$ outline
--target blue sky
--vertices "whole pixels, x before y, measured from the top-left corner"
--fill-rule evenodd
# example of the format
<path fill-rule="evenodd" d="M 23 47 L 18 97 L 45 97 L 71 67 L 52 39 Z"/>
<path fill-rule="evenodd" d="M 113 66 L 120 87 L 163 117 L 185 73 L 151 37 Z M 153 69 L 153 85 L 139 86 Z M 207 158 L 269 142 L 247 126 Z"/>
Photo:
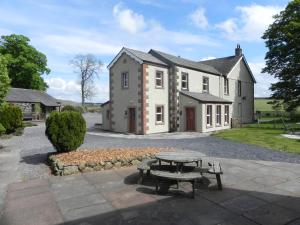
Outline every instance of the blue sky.
<path fill-rule="evenodd" d="M 13 33 L 26 35 L 31 39 L 31 44 L 46 55 L 51 73 L 44 77 L 49 86 L 48 92 L 55 97 L 78 101 L 80 100 L 79 88 L 77 77 L 69 63 L 76 54 L 84 54 L 91 53 L 97 56 L 105 65 L 100 73 L 100 77 L 96 82 L 96 96 L 90 101 L 103 102 L 108 99 L 108 73 L 106 66 L 123 46 L 146 51 L 152 48 L 195 60 L 233 55 L 236 44 L 240 44 L 257 81 L 255 89 L 255 95 L 260 97 L 270 95 L 269 84 L 275 81 L 273 77 L 259 72 L 264 65 L 264 57 L 266 50 L 264 42 L 260 38 L 264 31 L 273 20 L 272 16 L 284 9 L 288 2 L 284 0 L 272 0 L 254 1 L 240 0 L 167 0 L 163 1 L 147 0 L 116 1 L 90 0 L 0 0 L 0 35 L 7 35 Z"/>

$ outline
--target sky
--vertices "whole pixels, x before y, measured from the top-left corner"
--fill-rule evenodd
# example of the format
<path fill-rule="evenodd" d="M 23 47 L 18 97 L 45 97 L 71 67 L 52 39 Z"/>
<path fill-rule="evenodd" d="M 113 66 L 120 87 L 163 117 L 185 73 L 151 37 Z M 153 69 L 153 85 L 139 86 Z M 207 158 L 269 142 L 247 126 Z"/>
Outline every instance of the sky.
<path fill-rule="evenodd" d="M 0 0 L 0 35 L 21 34 L 30 38 L 30 44 L 46 55 L 51 73 L 43 76 L 49 87 L 47 92 L 56 98 L 76 101 L 80 101 L 80 87 L 78 83 L 78 76 L 70 64 L 71 60 L 78 54 L 94 54 L 104 65 L 101 70 L 100 75 L 95 82 L 95 88 L 96 96 L 89 100 L 100 103 L 108 100 L 109 95 L 107 66 L 123 46 L 147 52 L 151 49 L 159 50 L 193 60 L 197 61 L 233 55 L 235 47 L 239 43 L 256 79 L 255 92 L 255 97 L 265 97 L 270 95 L 269 85 L 277 80 L 267 74 L 261 74 L 261 70 L 264 66 L 264 59 L 267 49 L 261 37 L 264 32 L 273 21 L 273 16 L 283 10 L 289 1 L 284 0 L 195 0 L 136 0 L 126 1 L 102 0 Z"/>

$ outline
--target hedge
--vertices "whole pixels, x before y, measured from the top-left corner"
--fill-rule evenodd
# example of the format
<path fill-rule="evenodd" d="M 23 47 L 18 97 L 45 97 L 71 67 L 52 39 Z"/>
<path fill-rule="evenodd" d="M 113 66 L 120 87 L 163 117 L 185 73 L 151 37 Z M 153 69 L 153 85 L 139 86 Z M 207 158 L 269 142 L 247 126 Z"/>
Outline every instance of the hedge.
<path fill-rule="evenodd" d="M 0 107 L 0 122 L 6 130 L 7 133 L 11 133 L 15 131 L 17 128 L 22 127 L 22 122 L 23 118 L 22 111 L 19 107 L 12 105 L 5 104 Z"/>

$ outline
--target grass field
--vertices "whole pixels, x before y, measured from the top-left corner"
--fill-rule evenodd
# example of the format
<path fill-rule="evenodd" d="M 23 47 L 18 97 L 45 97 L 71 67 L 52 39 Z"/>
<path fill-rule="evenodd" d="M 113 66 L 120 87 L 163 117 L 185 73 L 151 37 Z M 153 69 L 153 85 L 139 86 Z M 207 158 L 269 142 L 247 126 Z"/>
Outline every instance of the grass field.
<path fill-rule="evenodd" d="M 214 135 L 221 138 L 242 143 L 251 144 L 271 149 L 276 150 L 283 151 L 292 152 L 300 154 L 300 140 L 295 140 L 286 138 L 280 135 L 286 133 L 283 128 L 283 124 L 278 122 L 276 123 L 255 124 L 247 125 L 242 128 L 238 128 L 222 131 L 215 134 Z M 296 131 L 300 131 L 300 125 L 293 123 L 287 123 L 289 127 L 293 127 Z"/>
<path fill-rule="evenodd" d="M 255 98 L 254 105 L 255 111 L 268 112 L 274 111 L 271 104 L 268 104 L 268 102 L 272 101 L 272 99 L 262 98 Z M 300 107 L 298 107 L 296 111 L 300 113 Z M 284 111 L 283 107 L 280 111 Z"/>

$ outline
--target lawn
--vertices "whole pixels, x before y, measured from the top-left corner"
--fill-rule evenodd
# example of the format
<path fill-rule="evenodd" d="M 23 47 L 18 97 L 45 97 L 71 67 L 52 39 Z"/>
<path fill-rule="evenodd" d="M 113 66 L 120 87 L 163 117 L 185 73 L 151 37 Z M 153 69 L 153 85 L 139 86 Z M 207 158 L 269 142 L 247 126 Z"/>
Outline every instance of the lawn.
<path fill-rule="evenodd" d="M 280 122 L 275 124 L 271 122 L 272 123 L 256 124 L 246 125 L 242 128 L 236 128 L 219 132 L 214 134 L 216 136 L 228 140 L 230 140 L 242 143 L 251 144 L 275 150 L 290 152 L 299 153 L 300 155 L 300 140 L 289 139 L 280 135 L 286 133 L 283 128 L 283 126 Z M 300 131 L 300 125 L 293 123 L 288 123 L 288 126 L 293 127 L 296 131 Z"/>

